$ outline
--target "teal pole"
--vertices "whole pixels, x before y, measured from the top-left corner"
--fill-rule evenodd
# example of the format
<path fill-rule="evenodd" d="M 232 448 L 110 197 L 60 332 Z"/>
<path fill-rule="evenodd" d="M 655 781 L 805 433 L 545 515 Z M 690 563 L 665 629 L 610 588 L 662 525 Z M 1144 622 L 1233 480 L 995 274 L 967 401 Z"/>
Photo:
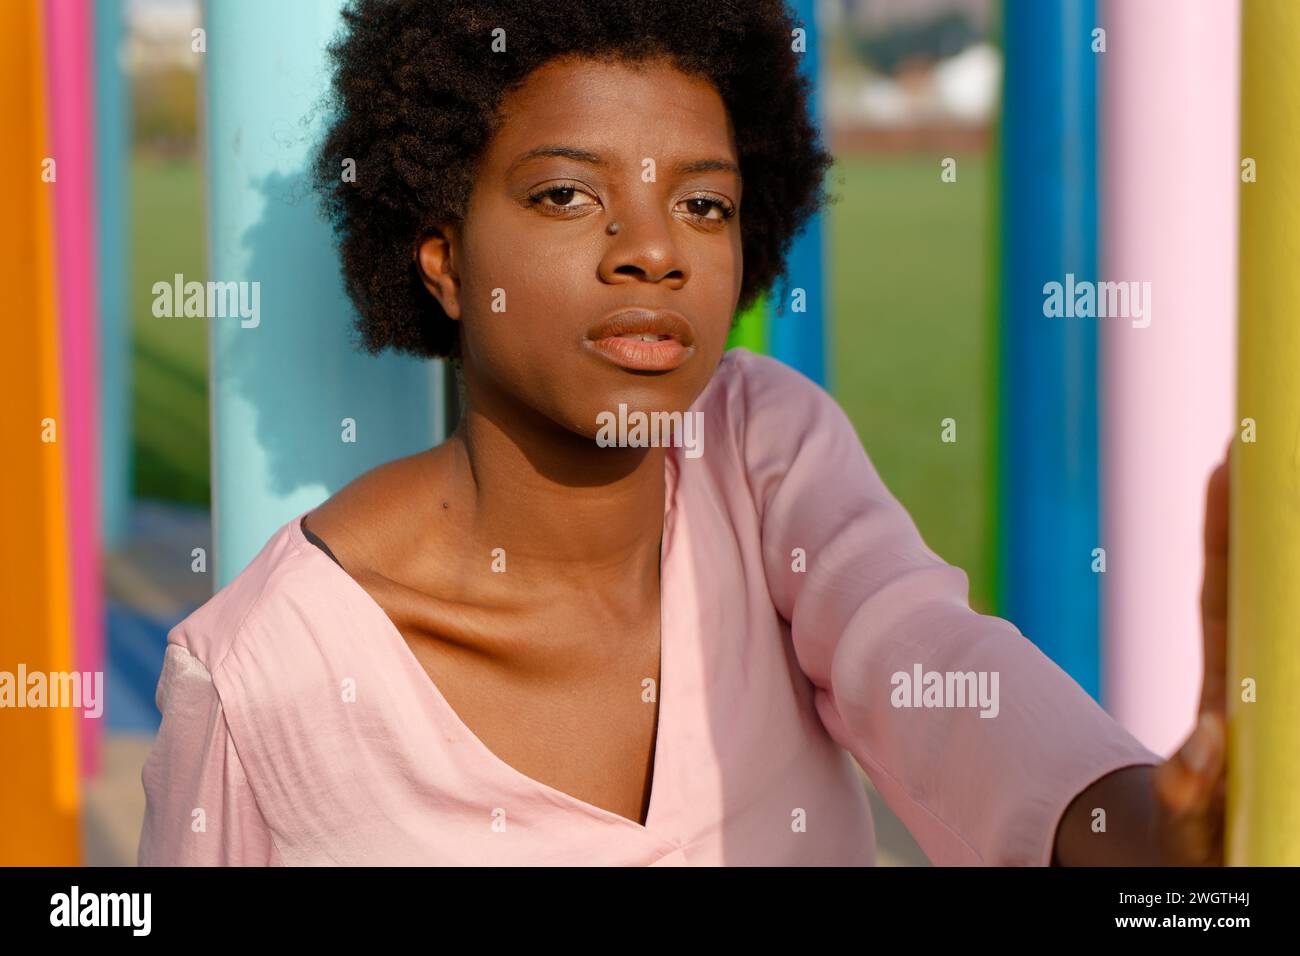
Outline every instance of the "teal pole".
<path fill-rule="evenodd" d="M 128 313 L 127 280 L 129 266 L 128 175 L 130 104 L 127 83 L 119 58 L 125 36 L 123 0 L 96 0 L 93 10 L 94 76 L 94 143 L 96 190 L 100 386 L 100 506 L 102 542 L 107 549 L 121 544 L 127 538 L 131 487 L 131 432 L 130 369 L 131 329 Z"/>
<path fill-rule="evenodd" d="M 320 103 L 329 86 L 326 47 L 340 27 L 339 0 L 222 0 L 205 5 L 204 101 L 208 196 L 209 280 L 244 284 L 239 315 L 209 318 L 213 505 L 216 587 L 224 586 L 256 555 L 276 529 L 373 466 L 436 444 L 443 436 L 443 364 L 387 353 L 376 358 L 352 347 L 353 309 L 344 292 L 333 236 L 310 186 L 309 157 L 328 119 Z"/>

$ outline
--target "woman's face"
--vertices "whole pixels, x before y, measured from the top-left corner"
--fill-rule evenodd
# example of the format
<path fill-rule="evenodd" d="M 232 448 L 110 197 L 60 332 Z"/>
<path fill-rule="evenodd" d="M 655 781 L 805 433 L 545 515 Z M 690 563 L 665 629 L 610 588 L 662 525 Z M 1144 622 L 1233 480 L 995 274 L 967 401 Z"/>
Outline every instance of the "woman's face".
<path fill-rule="evenodd" d="M 742 280 L 738 158 L 725 105 L 713 85 L 658 60 L 636 65 L 567 58 L 547 62 L 502 101 L 503 123 L 479 162 L 465 220 L 422 244 L 419 258 L 427 283 L 461 325 L 461 348 L 470 403 L 497 409 L 520 403 L 574 433 L 594 438 L 601 411 L 684 411 L 702 391 L 721 359 Z M 621 325 L 607 323 L 620 309 L 670 313 Z M 669 337 L 651 342 L 631 337 L 643 333 Z"/>

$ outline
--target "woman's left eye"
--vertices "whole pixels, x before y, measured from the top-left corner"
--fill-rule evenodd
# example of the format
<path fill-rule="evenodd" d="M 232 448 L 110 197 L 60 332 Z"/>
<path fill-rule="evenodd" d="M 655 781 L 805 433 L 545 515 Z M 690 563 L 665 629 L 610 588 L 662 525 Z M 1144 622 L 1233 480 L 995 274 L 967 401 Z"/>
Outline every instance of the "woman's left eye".
<path fill-rule="evenodd" d="M 682 202 L 695 207 L 691 210 L 691 214 L 703 219 L 719 222 L 729 219 L 734 215 L 734 207 L 719 200 L 706 197 L 693 197 Z M 710 215 L 715 209 L 718 215 Z"/>

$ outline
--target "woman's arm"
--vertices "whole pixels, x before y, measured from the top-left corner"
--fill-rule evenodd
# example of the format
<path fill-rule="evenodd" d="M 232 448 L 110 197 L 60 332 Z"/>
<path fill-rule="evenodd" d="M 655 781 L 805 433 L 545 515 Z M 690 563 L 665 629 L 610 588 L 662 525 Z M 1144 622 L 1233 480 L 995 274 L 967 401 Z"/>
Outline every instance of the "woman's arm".
<path fill-rule="evenodd" d="M 760 355 L 738 358 L 741 387 L 730 411 L 759 519 L 765 575 L 774 606 L 788 623 L 798 664 L 813 684 L 816 711 L 831 737 L 853 755 L 932 861 L 942 865 L 1043 865 L 1050 864 L 1062 815 L 1077 796 L 1120 768 L 1160 762 L 1008 621 L 970 609 L 966 574 L 928 549 L 907 512 L 885 487 L 846 416 L 827 393 L 796 372 Z M 942 706 L 931 706 L 913 678 L 918 671 L 944 681 Z M 987 699 L 972 707 L 974 690 Z"/>

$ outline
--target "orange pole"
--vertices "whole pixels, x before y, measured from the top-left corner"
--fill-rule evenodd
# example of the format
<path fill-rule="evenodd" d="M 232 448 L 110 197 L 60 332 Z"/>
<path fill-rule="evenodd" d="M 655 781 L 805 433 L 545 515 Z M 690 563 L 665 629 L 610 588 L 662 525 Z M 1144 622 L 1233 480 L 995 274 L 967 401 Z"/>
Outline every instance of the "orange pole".
<path fill-rule="evenodd" d="M 29 706 L 30 675 L 69 672 L 73 667 L 66 515 L 52 224 L 53 184 L 43 180 L 48 156 L 41 5 L 27 0 L 0 3 L 0 34 L 7 46 L 0 63 L 0 181 L 6 184 L 6 222 L 0 233 L 0 313 L 9 317 L 6 346 L 0 349 L 0 381 L 5 382 L 5 408 L 0 417 L 0 444 L 7 460 L 0 474 L 0 695 L 0 865 L 75 865 L 80 863 L 76 724 L 80 709 L 47 705 Z"/>

